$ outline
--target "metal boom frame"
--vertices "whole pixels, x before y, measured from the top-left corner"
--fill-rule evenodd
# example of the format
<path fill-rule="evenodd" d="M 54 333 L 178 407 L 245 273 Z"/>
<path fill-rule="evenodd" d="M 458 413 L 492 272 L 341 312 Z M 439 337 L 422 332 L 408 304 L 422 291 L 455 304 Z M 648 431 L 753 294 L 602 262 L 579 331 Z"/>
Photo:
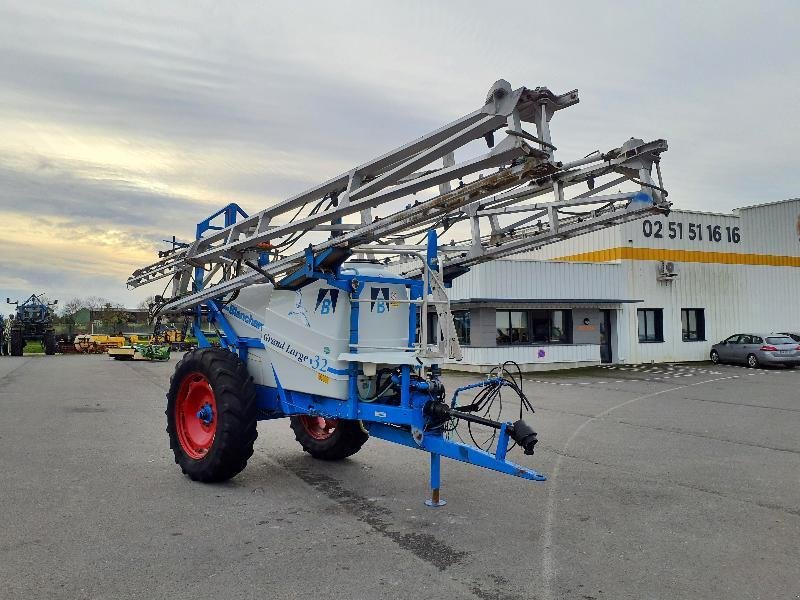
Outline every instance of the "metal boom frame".
<path fill-rule="evenodd" d="M 535 249 L 543 245 L 669 209 L 658 162 L 667 145 L 663 139 L 646 143 L 632 138 L 620 147 L 566 163 L 555 160 L 549 122 L 556 112 L 579 102 L 577 89 L 558 96 L 546 88 L 512 90 L 504 79 L 491 86 L 485 106 L 424 136 L 282 202 L 236 222 L 226 217 L 224 226 L 190 243 L 163 253 L 160 261 L 134 272 L 126 283 L 135 288 L 170 276 L 172 291 L 155 307 L 156 312 L 181 311 L 213 298 L 220 298 L 252 284 L 273 281 L 303 267 L 307 253 L 293 250 L 299 240 L 318 238 L 311 248 L 315 255 L 333 247 L 345 252 L 393 254 L 394 261 L 402 264 L 425 247 L 410 240 L 431 228 L 445 231 L 461 222 L 470 224 L 470 238 L 458 243 L 440 244 L 443 282 L 479 263 Z M 383 217 L 374 216 L 373 210 L 438 185 L 438 195 L 394 210 Z M 490 147 L 487 153 L 455 163 L 455 152 L 483 137 Z M 629 193 L 598 194 L 629 180 L 639 188 Z M 566 200 L 566 188 L 586 182 L 590 190 Z M 419 263 L 402 267 L 403 274 L 419 276 Z M 529 200 L 552 192 L 554 201 L 530 204 Z M 526 121 L 535 124 L 535 137 L 521 127 Z M 598 186 L 595 181 L 610 174 L 617 177 Z M 358 213 L 359 223 L 344 223 L 344 219 Z M 658 183 L 652 181 L 652 164 L 657 165 Z M 495 145 L 494 136 L 501 128 L 505 136 Z"/>

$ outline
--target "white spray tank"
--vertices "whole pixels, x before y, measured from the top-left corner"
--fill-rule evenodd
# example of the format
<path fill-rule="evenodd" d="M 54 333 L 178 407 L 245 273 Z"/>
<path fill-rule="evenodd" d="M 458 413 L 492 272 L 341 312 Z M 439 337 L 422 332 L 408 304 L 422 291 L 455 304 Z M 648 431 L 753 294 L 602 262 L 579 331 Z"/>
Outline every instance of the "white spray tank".
<path fill-rule="evenodd" d="M 351 302 L 348 293 L 320 279 L 297 290 L 275 290 L 272 284 L 255 285 L 242 289 L 236 298 L 222 308 L 237 336 L 261 339 L 265 349 L 250 349 L 248 353 L 249 370 L 257 384 L 303 392 L 347 400 L 348 396 L 348 361 L 339 359 L 340 355 L 350 352 Z M 365 282 L 359 301 L 358 353 L 389 349 L 396 351 L 409 345 L 409 309 L 407 288 L 400 284 Z M 353 261 L 342 266 L 341 274 L 347 276 L 397 278 L 395 274 L 378 264 Z"/>

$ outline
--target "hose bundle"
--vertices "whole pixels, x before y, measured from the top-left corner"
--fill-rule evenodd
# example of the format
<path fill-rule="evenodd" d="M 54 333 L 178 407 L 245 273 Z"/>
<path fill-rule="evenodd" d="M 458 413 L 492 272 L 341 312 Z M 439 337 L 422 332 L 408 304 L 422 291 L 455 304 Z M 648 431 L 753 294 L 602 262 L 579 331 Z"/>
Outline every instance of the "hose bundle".
<path fill-rule="evenodd" d="M 501 421 L 503 406 L 503 388 L 508 388 L 520 400 L 519 419 L 522 420 L 524 412 L 534 413 L 535 409 L 523 390 L 523 379 L 521 369 L 515 361 L 507 361 L 489 371 L 488 378 L 494 380 L 481 389 L 471 403 L 463 406 L 453 406 L 454 410 L 461 412 L 477 413 L 482 417 L 496 421 Z M 477 441 L 472 427 L 473 423 L 467 421 L 467 429 L 472 443 L 477 447 L 488 452 L 494 446 L 498 433 L 498 429 L 492 429 L 491 435 L 481 443 Z M 453 417 L 445 427 L 446 431 L 454 432 L 462 442 L 464 441 L 457 429 L 458 417 Z M 509 449 L 517 445 L 515 441 Z"/>

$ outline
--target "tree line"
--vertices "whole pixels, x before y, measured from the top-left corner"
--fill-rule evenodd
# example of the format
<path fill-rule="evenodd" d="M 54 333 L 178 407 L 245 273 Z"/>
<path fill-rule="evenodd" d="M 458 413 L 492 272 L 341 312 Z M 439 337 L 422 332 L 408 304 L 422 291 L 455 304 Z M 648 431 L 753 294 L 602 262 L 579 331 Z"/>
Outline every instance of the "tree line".
<path fill-rule="evenodd" d="M 74 316 L 79 310 L 86 309 L 102 313 L 102 320 L 108 324 L 117 325 L 122 325 L 131 321 L 129 311 L 121 304 L 100 296 L 92 295 L 83 297 L 75 297 L 60 304 L 56 321 L 67 324 L 74 322 Z M 141 301 L 137 306 L 137 310 L 148 310 L 149 306 L 153 300 L 152 296 Z"/>

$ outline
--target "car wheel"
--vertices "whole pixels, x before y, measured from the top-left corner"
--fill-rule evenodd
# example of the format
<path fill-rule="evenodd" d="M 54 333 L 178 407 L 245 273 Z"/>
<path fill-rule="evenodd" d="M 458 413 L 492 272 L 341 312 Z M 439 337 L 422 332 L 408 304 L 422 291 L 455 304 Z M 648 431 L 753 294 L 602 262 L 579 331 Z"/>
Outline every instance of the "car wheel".
<path fill-rule="evenodd" d="M 718 353 L 716 350 L 712 350 L 710 354 L 710 358 L 713 364 L 719 364 L 720 362 L 720 358 Z"/>
<path fill-rule="evenodd" d="M 757 357 L 753 354 L 749 354 L 747 357 L 747 365 L 751 368 L 755 368 L 759 366 L 759 362 Z"/>

